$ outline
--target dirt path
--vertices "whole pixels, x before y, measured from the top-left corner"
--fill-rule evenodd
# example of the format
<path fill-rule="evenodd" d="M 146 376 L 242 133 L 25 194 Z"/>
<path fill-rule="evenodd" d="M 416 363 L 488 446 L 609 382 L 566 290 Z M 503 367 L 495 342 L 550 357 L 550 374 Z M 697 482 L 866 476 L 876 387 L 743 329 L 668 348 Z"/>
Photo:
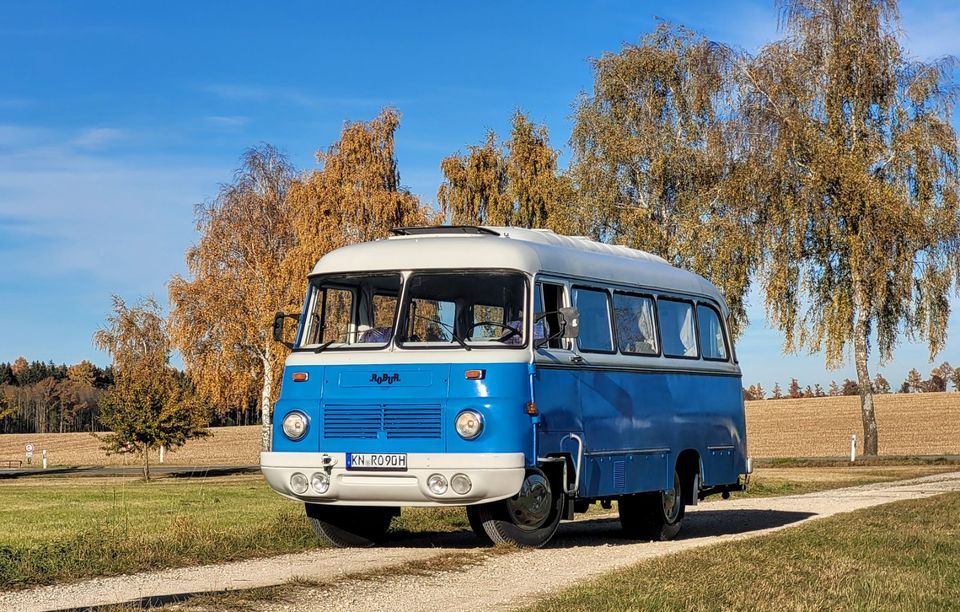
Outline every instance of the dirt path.
<path fill-rule="evenodd" d="M 325 550 L 266 559 L 93 580 L 72 585 L 45 587 L 22 592 L 0 593 L 0 610 L 44 610 L 92 606 L 123 602 L 145 602 L 164 595 L 243 589 L 280 584 L 298 578 L 321 582 L 321 586 L 292 585 L 287 601 L 261 604 L 266 609 L 448 610 L 513 608 L 571 584 L 649 558 L 718 542 L 751 537 L 811 520 L 895 501 L 960 490 L 960 471 L 898 482 L 877 484 L 789 497 L 747 499 L 705 504 L 689 509 L 680 540 L 660 543 L 634 543 L 619 538 L 619 525 L 614 517 L 590 518 L 563 525 L 550 548 L 488 557 L 482 563 L 457 573 L 414 575 L 395 572 L 372 580 L 352 580 L 350 574 L 395 568 L 412 561 L 425 560 L 445 552 L 470 550 L 476 543 L 469 534 L 453 534 L 432 539 L 408 538 L 384 548 L 360 550 Z"/>

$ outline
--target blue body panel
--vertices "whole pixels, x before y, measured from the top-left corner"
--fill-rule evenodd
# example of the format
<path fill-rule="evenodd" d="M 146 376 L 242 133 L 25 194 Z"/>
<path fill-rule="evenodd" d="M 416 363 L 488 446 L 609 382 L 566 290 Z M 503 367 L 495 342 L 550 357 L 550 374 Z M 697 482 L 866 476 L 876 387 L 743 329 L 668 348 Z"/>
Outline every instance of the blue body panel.
<path fill-rule="evenodd" d="M 745 426 L 740 376 L 708 373 L 598 369 L 580 366 L 550 367 L 539 366 L 537 374 L 537 404 L 542 416 L 539 454 L 545 455 L 576 451 L 576 445 L 568 440 L 561 445 L 564 436 L 571 432 L 581 435 L 587 449 L 580 483 L 583 497 L 605 497 L 634 492 L 667 489 L 672 483 L 675 462 L 681 451 L 695 449 L 701 458 L 701 477 L 704 485 L 733 484 L 746 470 Z M 575 383 L 578 401 L 570 402 Z"/>
<path fill-rule="evenodd" d="M 291 366 L 285 370 L 280 399 L 275 406 L 273 450 L 279 452 L 524 453 L 528 465 L 535 465 L 537 456 L 567 454 L 576 457 L 577 445 L 566 434 L 575 433 L 583 438 L 586 449 L 581 473 L 580 496 L 587 498 L 609 497 L 627 493 L 662 490 L 671 486 L 676 459 L 683 450 L 694 449 L 700 456 L 703 485 L 735 484 L 746 465 L 745 427 L 740 375 L 690 371 L 632 370 L 583 366 L 536 366 L 533 376 L 534 393 L 540 417 L 534 420 L 525 411 L 530 398 L 530 370 L 526 363 L 445 363 L 441 364 Z M 479 411 L 485 419 L 484 431 L 475 441 L 462 440 L 453 428 L 456 415 L 466 407 Z M 293 409 L 306 413 L 310 423 L 306 437 L 296 443 L 287 439 L 279 428 L 284 416 Z M 484 380 L 466 380 L 465 370 L 484 369 Z M 292 372 L 307 372 L 307 382 L 293 382 Z"/>
<path fill-rule="evenodd" d="M 273 450 L 300 452 L 523 453 L 531 465 L 534 461 L 531 418 L 525 411 L 529 398 L 529 377 L 526 363 L 490 364 L 448 363 L 443 364 L 410 364 L 385 366 L 353 365 L 290 367 L 285 369 L 280 399 L 275 406 Z M 468 441 L 461 438 L 454 429 L 454 421 L 459 412 L 468 408 L 476 410 L 484 417 L 484 430 L 477 439 Z M 307 435 L 300 441 L 292 442 L 283 435 L 280 428 L 283 417 L 294 409 L 307 413 L 310 423 Z M 485 371 L 484 380 L 466 380 L 465 370 L 480 369 Z M 308 381 L 293 382 L 292 372 L 308 372 Z"/>

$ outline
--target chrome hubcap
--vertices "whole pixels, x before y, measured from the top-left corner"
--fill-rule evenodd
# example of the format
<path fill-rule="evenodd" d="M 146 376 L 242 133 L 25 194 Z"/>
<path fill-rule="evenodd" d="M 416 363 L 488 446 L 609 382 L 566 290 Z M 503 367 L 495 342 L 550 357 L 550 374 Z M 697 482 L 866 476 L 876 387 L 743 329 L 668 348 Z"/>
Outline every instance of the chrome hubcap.
<path fill-rule="evenodd" d="M 552 494 L 548 480 L 542 473 L 531 472 L 526 477 L 518 494 L 506 501 L 506 506 L 512 520 L 518 526 L 534 529 L 540 527 L 548 519 L 551 509 Z"/>
<path fill-rule="evenodd" d="M 679 478 L 675 478 L 674 485 L 672 489 L 661 493 L 663 510 L 664 517 L 671 523 L 675 521 L 678 517 L 681 506 L 681 495 Z"/>

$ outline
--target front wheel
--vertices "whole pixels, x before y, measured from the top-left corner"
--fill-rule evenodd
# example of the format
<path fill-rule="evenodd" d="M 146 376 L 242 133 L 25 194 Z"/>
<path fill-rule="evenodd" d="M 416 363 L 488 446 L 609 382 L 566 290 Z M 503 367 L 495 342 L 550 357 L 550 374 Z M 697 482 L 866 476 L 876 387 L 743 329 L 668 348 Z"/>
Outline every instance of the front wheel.
<path fill-rule="evenodd" d="M 529 469 L 518 493 L 512 497 L 505 500 L 468 507 L 468 514 L 476 532 L 479 526 L 483 531 L 493 544 L 510 544 L 523 547 L 538 548 L 543 546 L 552 538 L 558 527 L 563 511 L 564 497 L 563 492 L 552 487 L 548 478 L 540 469 Z"/>
<path fill-rule="evenodd" d="M 618 501 L 619 515 L 624 534 L 631 539 L 662 541 L 673 539 L 680 531 L 684 514 L 684 508 L 680 475 L 675 472 L 673 487 L 666 491 L 623 496 Z"/>
<path fill-rule="evenodd" d="M 305 507 L 310 526 L 318 537 L 326 543 L 335 547 L 369 547 L 383 541 L 392 519 L 399 513 L 397 508 L 383 507 L 368 507 L 334 506 L 306 503 Z"/>

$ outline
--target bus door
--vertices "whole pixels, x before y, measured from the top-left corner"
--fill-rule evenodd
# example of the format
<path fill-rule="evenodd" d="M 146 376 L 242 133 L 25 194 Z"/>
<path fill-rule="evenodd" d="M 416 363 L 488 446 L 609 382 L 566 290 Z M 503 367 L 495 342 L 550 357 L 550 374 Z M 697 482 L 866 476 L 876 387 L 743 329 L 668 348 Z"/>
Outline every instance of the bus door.
<path fill-rule="evenodd" d="M 541 420 L 539 429 L 538 452 L 540 456 L 564 453 L 577 454 L 577 443 L 567 436 L 572 433 L 582 437 L 583 429 L 580 396 L 580 382 L 579 357 L 572 349 L 571 340 L 560 337 L 560 320 L 557 310 L 570 304 L 564 283 L 545 279 L 535 283 L 534 300 L 534 311 L 537 318 L 534 335 L 537 345 L 535 349 L 536 374 L 535 397 Z"/>

